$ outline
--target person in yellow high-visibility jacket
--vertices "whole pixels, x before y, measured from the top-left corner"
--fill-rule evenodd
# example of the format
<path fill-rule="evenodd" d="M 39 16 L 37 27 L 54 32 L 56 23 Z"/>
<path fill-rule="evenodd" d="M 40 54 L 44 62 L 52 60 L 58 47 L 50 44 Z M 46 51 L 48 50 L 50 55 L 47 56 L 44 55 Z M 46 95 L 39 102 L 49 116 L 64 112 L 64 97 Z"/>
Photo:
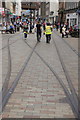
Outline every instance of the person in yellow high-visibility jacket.
<path fill-rule="evenodd" d="M 52 31 L 52 27 L 51 27 L 50 23 L 47 23 L 45 30 L 46 38 L 46 43 L 50 43 Z"/>

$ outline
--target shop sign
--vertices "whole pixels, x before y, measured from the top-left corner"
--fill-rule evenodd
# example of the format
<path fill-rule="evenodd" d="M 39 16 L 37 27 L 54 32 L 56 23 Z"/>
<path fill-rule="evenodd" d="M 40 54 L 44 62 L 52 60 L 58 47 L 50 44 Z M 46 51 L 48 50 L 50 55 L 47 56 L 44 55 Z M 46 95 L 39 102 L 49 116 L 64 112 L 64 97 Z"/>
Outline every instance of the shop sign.
<path fill-rule="evenodd" d="M 0 8 L 0 13 L 3 14 L 4 12 L 4 8 Z"/>

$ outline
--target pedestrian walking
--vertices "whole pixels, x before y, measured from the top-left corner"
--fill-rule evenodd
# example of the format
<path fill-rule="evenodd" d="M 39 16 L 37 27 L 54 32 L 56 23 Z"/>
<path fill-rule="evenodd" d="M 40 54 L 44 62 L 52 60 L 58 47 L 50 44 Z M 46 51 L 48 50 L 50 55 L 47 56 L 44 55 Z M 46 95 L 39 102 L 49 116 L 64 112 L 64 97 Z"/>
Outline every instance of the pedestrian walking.
<path fill-rule="evenodd" d="M 28 25 L 25 19 L 23 25 L 24 38 L 26 39 L 27 38 L 28 30 Z"/>
<path fill-rule="evenodd" d="M 68 39 L 68 32 L 66 28 L 66 25 L 64 25 L 62 29 L 62 37 L 66 36 Z"/>
<path fill-rule="evenodd" d="M 20 24 L 20 29 L 22 29 L 22 22 L 20 20 L 19 26 Z"/>
<path fill-rule="evenodd" d="M 56 29 L 58 32 L 58 23 L 56 23 Z"/>
<path fill-rule="evenodd" d="M 19 22 L 16 23 L 17 31 L 20 31 L 20 26 Z"/>
<path fill-rule="evenodd" d="M 46 43 L 50 43 L 52 31 L 52 27 L 51 27 L 50 23 L 47 23 L 47 25 L 45 29 L 46 39 Z"/>
<path fill-rule="evenodd" d="M 38 22 L 36 26 L 37 32 L 36 30 L 37 34 L 37 41 L 40 42 L 42 31 L 42 27 L 41 29 L 42 26 L 38 20 Z"/>
<path fill-rule="evenodd" d="M 45 35 L 45 28 L 46 24 L 47 23 L 43 22 L 43 35 Z"/>
<path fill-rule="evenodd" d="M 13 24 L 10 24 L 10 28 L 9 31 L 12 35 L 13 32 L 14 35 L 14 28 Z"/>
<path fill-rule="evenodd" d="M 16 33 L 16 22 L 14 22 L 14 29 Z"/>

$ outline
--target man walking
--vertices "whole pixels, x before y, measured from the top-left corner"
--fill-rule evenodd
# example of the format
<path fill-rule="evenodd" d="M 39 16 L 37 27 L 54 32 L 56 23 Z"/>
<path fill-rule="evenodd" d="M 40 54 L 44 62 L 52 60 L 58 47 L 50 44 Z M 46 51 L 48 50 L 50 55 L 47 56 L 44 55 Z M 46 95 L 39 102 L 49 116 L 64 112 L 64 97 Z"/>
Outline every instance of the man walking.
<path fill-rule="evenodd" d="M 52 31 L 52 27 L 51 27 L 50 23 L 47 23 L 47 25 L 45 29 L 46 39 L 46 43 L 50 43 Z"/>
<path fill-rule="evenodd" d="M 23 26 L 24 38 L 26 39 L 27 38 L 28 30 L 28 26 L 26 22 L 26 20 L 24 20 Z"/>
<path fill-rule="evenodd" d="M 42 30 L 41 26 L 42 28 L 42 26 L 38 20 L 37 26 L 36 24 L 37 32 L 37 41 L 40 42 Z"/>

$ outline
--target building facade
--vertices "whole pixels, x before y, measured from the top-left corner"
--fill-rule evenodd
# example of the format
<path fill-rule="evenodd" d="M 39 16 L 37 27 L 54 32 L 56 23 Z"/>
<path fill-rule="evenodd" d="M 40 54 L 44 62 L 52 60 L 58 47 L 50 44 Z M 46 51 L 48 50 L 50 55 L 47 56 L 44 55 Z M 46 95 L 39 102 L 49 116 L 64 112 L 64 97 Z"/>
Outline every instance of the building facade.
<path fill-rule="evenodd" d="M 42 20 L 46 19 L 46 2 L 42 2 L 40 8 L 40 16 Z"/>
<path fill-rule="evenodd" d="M 14 0 L 16 1 L 8 0 L 10 1 L 7 0 L 6 1 L 2 2 L 4 1 L 0 2 L 0 6 L 1 6 L 1 5 L 2 3 L 2 7 L 1 7 L 0 8 L 1 8 L 5 11 L 2 12 L 2 16 L 0 17 L 2 20 L 2 22 L 6 22 L 6 23 L 11 21 L 11 22 L 15 20 L 14 18 L 17 16 L 21 16 L 21 2 L 20 1 L 22 0 Z M 17 1 L 18 1 L 18 2 L 17 3 Z M 1 21 L 1 20 L 0 19 L 0 21 Z"/>
<path fill-rule="evenodd" d="M 50 12 L 49 19 L 50 23 L 55 24 L 53 23 L 58 22 L 58 10 L 59 8 L 58 1 L 54 1 L 56 2 L 50 2 Z"/>
<path fill-rule="evenodd" d="M 0 25 L 2 22 L 2 1 L 0 1 Z"/>
<path fill-rule="evenodd" d="M 58 13 L 59 5 L 58 1 L 54 1 L 56 2 L 47 2 L 46 5 L 46 20 L 50 22 L 51 24 L 55 24 L 53 23 L 58 22 Z"/>
<path fill-rule="evenodd" d="M 50 9 L 50 2 L 46 2 L 46 19 L 49 23 L 49 21 Z"/>
<path fill-rule="evenodd" d="M 78 25 L 78 21 L 79 23 L 78 18 L 78 12 L 77 14 L 78 6 L 79 2 L 67 2 L 63 1 L 65 2 L 59 2 L 59 16 L 58 20 L 59 22 L 64 24 L 66 21 L 70 29 L 70 26 Z"/>
<path fill-rule="evenodd" d="M 69 28 L 71 26 L 78 25 L 78 13 L 77 12 L 78 8 L 78 4 L 80 3 L 76 2 L 66 2 L 65 6 L 66 20 L 69 24 Z"/>
<path fill-rule="evenodd" d="M 15 13 L 17 16 L 21 16 L 21 0 L 19 0 L 16 2 Z"/>
<path fill-rule="evenodd" d="M 62 2 L 59 0 L 59 4 L 58 17 L 58 21 L 61 25 L 62 24 L 64 23 L 66 18 L 66 14 L 64 13 L 65 7 L 65 2 L 66 1 Z"/>

